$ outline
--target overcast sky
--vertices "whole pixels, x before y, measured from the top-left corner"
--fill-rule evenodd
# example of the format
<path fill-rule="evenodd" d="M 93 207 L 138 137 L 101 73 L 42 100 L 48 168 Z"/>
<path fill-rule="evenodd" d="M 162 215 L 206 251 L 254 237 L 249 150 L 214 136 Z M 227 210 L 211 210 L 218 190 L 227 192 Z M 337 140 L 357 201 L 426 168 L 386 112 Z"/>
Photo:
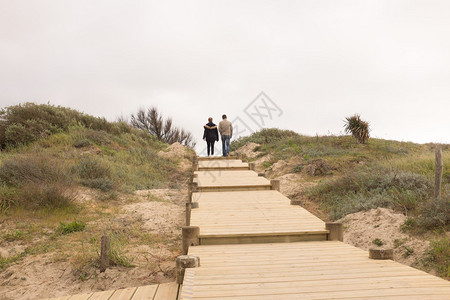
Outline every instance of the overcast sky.
<path fill-rule="evenodd" d="M 140 107 L 157 106 L 164 115 L 172 117 L 175 123 L 191 131 L 201 143 L 203 125 L 211 115 L 216 122 L 224 112 L 237 124 L 242 135 L 262 127 L 278 127 L 309 135 L 342 134 L 345 117 L 357 113 L 371 124 L 373 137 L 418 142 L 450 142 L 450 0 L 361 1 L 319 0 L 301 1 L 225 1 L 73 0 L 0 0 L 0 107 L 8 106 L 29 101 L 67 106 L 111 120 L 134 113 Z M 265 95 L 255 98 L 263 91 Z"/>

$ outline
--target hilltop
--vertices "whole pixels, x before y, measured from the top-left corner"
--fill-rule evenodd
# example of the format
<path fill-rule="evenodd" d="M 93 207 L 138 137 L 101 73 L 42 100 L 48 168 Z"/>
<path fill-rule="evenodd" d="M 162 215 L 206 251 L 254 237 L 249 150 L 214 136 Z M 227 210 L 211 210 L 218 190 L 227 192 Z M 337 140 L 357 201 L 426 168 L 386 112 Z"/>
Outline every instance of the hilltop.
<path fill-rule="evenodd" d="M 387 246 L 395 248 L 395 259 L 399 261 L 425 270 L 449 279 L 450 249 L 449 231 L 450 221 L 450 145 L 442 145 L 444 165 L 442 199 L 433 199 L 435 152 L 435 145 L 393 141 L 372 138 L 365 144 L 360 144 L 351 136 L 304 136 L 289 130 L 265 129 L 232 142 L 231 149 L 251 162 L 255 162 L 256 170 L 269 178 L 280 179 L 282 193 L 324 220 L 344 222 L 345 231 L 344 241 L 364 249 L 378 246 Z"/>
<path fill-rule="evenodd" d="M 158 140 L 146 131 L 133 128 L 123 122 L 109 122 L 102 118 L 93 117 L 68 108 L 28 103 L 7 108 L 2 111 L 0 125 L 0 242 L 0 299 L 31 299 L 172 281 L 175 257 L 180 254 L 180 228 L 183 224 L 185 193 L 185 186 L 191 167 L 192 150 L 177 143 L 169 145 Z M 101 274 L 98 263 L 100 238 L 104 235 L 111 237 L 111 267 Z"/>

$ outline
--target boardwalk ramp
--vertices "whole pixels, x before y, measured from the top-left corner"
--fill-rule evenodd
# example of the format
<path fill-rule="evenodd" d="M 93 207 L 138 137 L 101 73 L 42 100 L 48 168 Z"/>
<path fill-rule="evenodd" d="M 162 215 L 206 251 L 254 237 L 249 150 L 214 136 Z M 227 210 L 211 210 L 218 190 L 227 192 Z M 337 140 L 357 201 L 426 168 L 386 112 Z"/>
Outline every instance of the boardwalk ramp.
<path fill-rule="evenodd" d="M 233 300 L 272 299 L 450 299 L 450 282 L 413 268 L 388 260 L 370 259 L 368 252 L 342 242 L 342 226 L 326 223 L 299 206 L 290 204 L 290 200 L 279 192 L 279 182 L 270 181 L 251 170 L 251 166 L 233 158 L 227 165 L 227 158 L 197 159 L 189 201 L 186 232 L 191 231 L 195 233 L 187 238 L 183 235 L 183 243 L 190 247 L 186 249 L 187 257 L 199 259 L 199 267 L 184 269 L 184 274 L 179 281 L 183 281 L 180 299 L 186 300 L 199 299 Z M 341 228 L 338 233 L 335 228 Z"/>

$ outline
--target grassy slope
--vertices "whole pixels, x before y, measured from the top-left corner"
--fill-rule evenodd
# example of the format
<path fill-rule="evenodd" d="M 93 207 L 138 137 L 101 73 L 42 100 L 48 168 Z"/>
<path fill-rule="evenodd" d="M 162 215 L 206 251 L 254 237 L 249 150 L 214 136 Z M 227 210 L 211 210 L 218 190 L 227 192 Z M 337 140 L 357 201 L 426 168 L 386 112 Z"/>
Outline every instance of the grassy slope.
<path fill-rule="evenodd" d="M 127 266 L 132 263 L 122 250 L 125 245 L 134 244 L 170 243 L 174 247 L 178 248 L 177 242 L 166 240 L 162 237 L 142 231 L 137 222 L 125 227 L 118 224 L 111 224 L 107 226 L 88 226 L 78 232 L 64 234 L 66 228 L 77 228 L 74 220 L 82 224 L 95 223 L 112 218 L 120 212 L 120 202 L 133 200 L 132 191 L 140 189 L 165 188 L 179 188 L 188 176 L 178 169 L 178 160 L 162 158 L 157 155 L 158 151 L 167 149 L 168 145 L 157 141 L 147 133 L 130 128 L 126 128 L 114 133 L 98 130 L 89 129 L 81 125 L 73 125 L 65 130 L 37 140 L 24 146 L 9 149 L 0 152 L 0 225 L 0 246 L 17 245 L 21 251 L 9 257 L 0 257 L 0 271 L 25 257 L 47 253 L 53 255 L 53 261 L 70 261 L 80 279 L 85 279 L 91 276 L 97 256 L 97 245 L 101 236 L 106 233 L 112 237 L 113 259 L 119 265 Z M 79 195 L 83 193 L 94 201 L 80 201 Z"/>
<path fill-rule="evenodd" d="M 378 207 L 388 207 L 411 216 L 402 228 L 415 233 L 429 236 L 434 240 L 430 254 L 422 263 L 437 267 L 442 277 L 450 277 L 450 242 L 445 232 L 449 230 L 450 218 L 450 145 L 443 145 L 444 172 L 443 177 L 442 199 L 438 200 L 433 199 L 435 153 L 433 144 L 422 145 L 409 142 L 402 142 L 377 139 L 370 139 L 366 145 L 359 144 L 350 136 L 303 136 L 291 131 L 272 129 L 266 129 L 233 142 L 231 148 L 235 150 L 249 142 L 260 144 L 255 150 L 261 152 L 258 157 L 269 155 L 270 160 L 263 165 L 268 168 L 277 161 L 295 158 L 298 163 L 291 172 L 305 172 L 305 179 L 319 183 L 306 191 L 306 197 L 317 203 L 330 219 L 338 219 L 350 213 Z"/>

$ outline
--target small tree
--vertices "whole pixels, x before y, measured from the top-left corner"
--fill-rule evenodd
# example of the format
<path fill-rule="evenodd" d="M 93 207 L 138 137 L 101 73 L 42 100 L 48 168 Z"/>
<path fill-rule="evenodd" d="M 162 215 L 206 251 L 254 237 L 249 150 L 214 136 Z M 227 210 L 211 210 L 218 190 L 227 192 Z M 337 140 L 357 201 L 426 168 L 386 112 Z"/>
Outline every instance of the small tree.
<path fill-rule="evenodd" d="M 358 143 L 365 144 L 369 138 L 369 123 L 360 119 L 360 114 L 356 114 L 350 117 L 346 117 L 346 123 L 344 126 L 346 134 L 347 133 L 351 133 L 353 137 L 357 140 Z"/>
<path fill-rule="evenodd" d="M 171 118 L 164 119 L 162 115 L 158 111 L 155 107 L 151 107 L 146 110 L 144 109 L 139 109 L 136 115 L 131 115 L 131 125 L 136 128 L 148 131 L 151 135 L 155 136 L 159 140 L 171 144 L 178 142 L 181 144 L 191 147 L 195 147 L 195 143 L 193 137 L 191 133 L 179 128 L 174 127 L 173 123 Z"/>

